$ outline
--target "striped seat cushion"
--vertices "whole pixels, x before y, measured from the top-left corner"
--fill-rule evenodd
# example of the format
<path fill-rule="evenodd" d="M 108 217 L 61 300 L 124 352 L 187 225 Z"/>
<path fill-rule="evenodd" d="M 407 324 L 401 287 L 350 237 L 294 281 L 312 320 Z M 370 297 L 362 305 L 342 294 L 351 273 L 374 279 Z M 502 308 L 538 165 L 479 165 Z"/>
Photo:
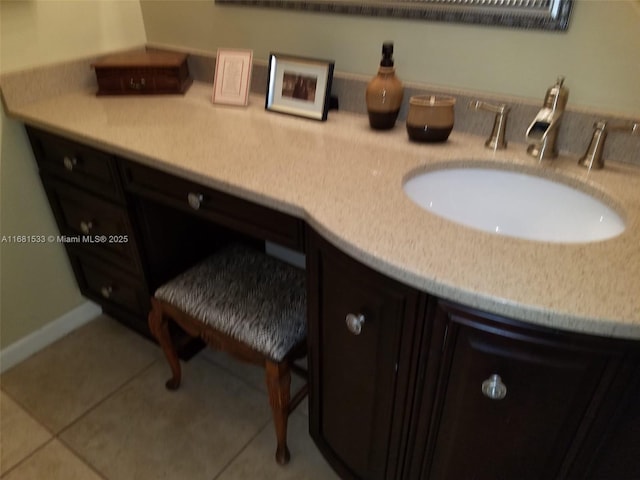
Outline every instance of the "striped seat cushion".
<path fill-rule="evenodd" d="M 239 245 L 235 245 L 222 250 L 158 288 L 154 297 L 169 303 L 202 322 L 246 344 L 276 361 L 281 361 L 292 348 L 306 337 L 306 296 L 304 271 L 264 254 Z"/>

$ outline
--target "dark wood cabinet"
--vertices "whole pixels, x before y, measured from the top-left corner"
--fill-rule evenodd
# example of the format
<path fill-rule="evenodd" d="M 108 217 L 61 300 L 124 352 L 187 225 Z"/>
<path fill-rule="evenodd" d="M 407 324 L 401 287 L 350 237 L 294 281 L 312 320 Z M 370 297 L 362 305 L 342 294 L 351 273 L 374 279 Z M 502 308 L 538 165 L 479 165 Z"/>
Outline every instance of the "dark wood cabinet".
<path fill-rule="evenodd" d="M 39 169 L 42 182 L 68 254 L 79 287 L 83 295 L 101 305 L 105 312 L 151 339 L 147 323 L 151 295 L 160 285 L 230 242 L 240 242 L 258 246 L 269 240 L 299 251 L 304 251 L 304 222 L 290 215 L 226 194 L 33 127 L 27 126 L 27 132 Z M 188 357 L 194 350 L 186 344 L 182 357 Z M 176 345 L 183 345 L 182 338 L 176 338 Z M 183 337 L 180 332 L 175 332 L 177 337 Z"/>
<path fill-rule="evenodd" d="M 160 285 L 231 241 L 249 243 L 255 246 L 267 240 L 303 252 L 305 224 L 301 219 L 134 162 L 28 125 L 26 129 L 38 165 L 41 179 L 67 251 L 81 292 L 102 306 L 103 310 L 149 337 L 147 318 L 150 294 Z"/>
<path fill-rule="evenodd" d="M 50 204 L 58 223 L 60 233 L 66 237 L 67 242 L 72 249 L 79 249 L 96 256 L 101 257 L 106 261 L 119 264 L 121 268 L 140 274 L 142 273 L 135 234 L 131 222 L 128 210 L 121 205 L 97 196 L 87 190 L 76 187 L 49 175 L 43 173 L 41 176 Z"/>
<path fill-rule="evenodd" d="M 117 203 L 124 204 L 124 195 L 118 174 L 117 159 L 113 156 L 101 151 L 31 127 L 27 127 L 27 132 L 41 175 L 46 175 L 57 178 L 63 181 L 81 188 L 95 196 L 106 198 Z"/>
<path fill-rule="evenodd" d="M 295 217 L 201 185 L 133 162 L 126 161 L 122 163 L 123 176 L 127 191 L 171 208 L 182 211 L 210 222 L 253 237 L 272 241 L 289 248 L 301 251 L 304 250 L 304 222 Z"/>
<path fill-rule="evenodd" d="M 83 295 L 99 304 L 103 310 L 140 333 L 150 338 L 146 317 L 150 304 L 145 272 L 134 224 L 118 171 L 118 158 L 107 153 L 51 134 L 28 126 L 27 131 L 40 171 L 40 176 L 61 235 L 59 240 L 64 242 L 79 288 Z"/>
<path fill-rule="evenodd" d="M 563 478 L 586 480 L 631 480 L 640 479 L 640 408 L 640 355 L 636 350 L 618 372 L 614 380 L 603 395 L 602 404 L 597 415 L 593 415 L 594 420 L 579 450 L 566 470 L 570 473 Z"/>
<path fill-rule="evenodd" d="M 640 372 L 637 342 L 610 339 L 545 328 L 459 306 L 415 291 L 365 267 L 310 232 L 307 252 L 309 283 L 309 342 L 311 377 L 310 432 L 321 451 L 338 473 L 345 479 L 464 480 L 516 480 L 589 479 L 633 480 L 640 477 L 636 459 L 640 442 Z M 350 314 L 363 315 L 360 334 L 351 333 L 344 318 Z"/>
<path fill-rule="evenodd" d="M 311 435 L 327 459 L 342 477 L 373 480 L 395 478 L 404 422 L 403 416 L 408 367 L 413 349 L 413 332 L 422 307 L 423 294 L 374 272 L 345 255 L 319 237 L 312 236 L 307 249 L 307 259 L 309 294 L 309 361 L 312 373 L 310 389 Z"/>
<path fill-rule="evenodd" d="M 71 249 L 68 254 L 79 287 L 84 296 L 101 305 L 103 311 L 150 339 L 146 320 L 150 307 L 149 292 L 142 276 L 133 274 L 112 263 L 104 261 L 99 257 Z"/>
<path fill-rule="evenodd" d="M 416 450 L 409 478 L 438 479 L 545 479 L 564 478 L 574 453 L 580 446 L 581 438 L 591 425 L 593 414 L 600 409 L 602 401 L 625 357 L 625 349 L 616 343 L 589 336 L 556 332 L 525 325 L 503 318 L 479 313 L 439 301 L 434 320 L 436 330 L 442 332 L 442 337 L 432 337 L 432 347 L 442 351 L 436 376 L 424 379 L 426 383 L 435 385 L 436 398 L 433 412 L 425 412 L 430 419 L 421 439 L 425 448 L 423 456 Z"/>

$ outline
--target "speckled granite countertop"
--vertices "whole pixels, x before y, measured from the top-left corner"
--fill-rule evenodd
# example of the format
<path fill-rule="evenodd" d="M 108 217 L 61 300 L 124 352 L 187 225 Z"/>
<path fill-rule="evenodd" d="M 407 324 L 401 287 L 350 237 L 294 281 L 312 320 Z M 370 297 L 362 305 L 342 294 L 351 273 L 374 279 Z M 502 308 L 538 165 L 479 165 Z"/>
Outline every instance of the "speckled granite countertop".
<path fill-rule="evenodd" d="M 576 165 L 576 158 L 562 157 L 542 166 L 525 154 L 525 145 L 511 143 L 506 151 L 493 152 L 484 148 L 484 138 L 454 131 L 446 144 L 416 144 L 408 142 L 403 123 L 387 133 L 370 131 L 366 116 L 332 111 L 326 123 L 264 111 L 263 96 L 252 96 L 249 108 L 212 105 L 210 85 L 196 82 L 185 96 L 119 97 L 95 97 L 95 88 L 77 89 L 16 103 L 4 92 L 8 111 L 15 118 L 157 168 L 303 218 L 308 224 L 345 252 L 377 270 L 414 287 L 480 309 L 547 326 L 614 337 L 640 339 L 640 168 L 608 160 L 605 170 L 588 173 Z M 607 201 L 624 216 L 628 229 L 617 238 L 589 244 L 540 243 L 483 233 L 431 215 L 413 203 L 402 191 L 403 179 L 418 170 L 456 164 L 494 164 L 551 177 L 559 177 Z"/>

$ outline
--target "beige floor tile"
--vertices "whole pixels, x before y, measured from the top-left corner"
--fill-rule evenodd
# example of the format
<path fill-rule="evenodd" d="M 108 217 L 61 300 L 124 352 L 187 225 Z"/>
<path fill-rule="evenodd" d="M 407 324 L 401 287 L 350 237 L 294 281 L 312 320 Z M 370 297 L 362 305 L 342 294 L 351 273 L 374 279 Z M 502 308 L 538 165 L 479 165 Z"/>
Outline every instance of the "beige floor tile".
<path fill-rule="evenodd" d="M 225 352 L 217 351 L 210 348 L 206 348 L 197 355 L 204 359 L 215 364 L 228 372 L 244 381 L 256 389 L 266 394 L 267 390 L 264 369 L 258 366 L 237 360 Z"/>
<path fill-rule="evenodd" d="M 53 437 L 50 433 L 33 419 L 4 392 L 0 392 L 0 476 L 9 469 L 28 456 Z"/>
<path fill-rule="evenodd" d="M 212 480 L 230 461 L 271 420 L 267 397 L 215 365 L 197 357 L 183 365 L 183 382 L 179 390 L 171 392 L 163 388 L 170 371 L 164 361 L 159 361 L 93 410 L 60 436 L 65 442 L 106 477 L 112 480 L 152 480 L 169 479 Z"/>
<path fill-rule="evenodd" d="M 303 415 L 295 413 L 290 418 L 288 428 L 288 444 L 291 455 L 291 461 L 285 466 L 280 466 L 275 461 L 275 433 L 272 425 L 268 425 L 238 456 L 224 471 L 216 480 L 338 480 L 339 478 L 322 457 L 309 435 L 308 430 L 308 419 Z"/>
<path fill-rule="evenodd" d="M 246 382 L 250 385 L 266 394 L 267 390 L 264 369 L 258 366 L 239 361 L 226 353 L 214 350 L 210 348 L 206 348 L 198 355 L 207 360 L 219 366 L 235 376 Z M 304 383 L 304 380 L 298 375 L 292 374 L 291 392 L 292 396 Z M 305 398 L 296 411 L 307 414 L 308 410 L 307 398 Z M 306 369 L 305 359 L 301 359 L 298 363 Z"/>
<path fill-rule="evenodd" d="M 161 357 L 161 352 L 156 346 L 132 332 L 114 320 L 106 317 L 99 317 L 28 359 L 1 376 L 2 389 L 8 393 L 35 418 L 51 430 L 56 433 L 74 421 L 108 395 Z"/>
<path fill-rule="evenodd" d="M 23 462 L 14 469 L 9 472 L 2 480 L 38 480 L 42 479 L 51 480 L 101 480 L 101 477 L 80 459 L 76 456 L 59 441 L 54 439 Z"/>

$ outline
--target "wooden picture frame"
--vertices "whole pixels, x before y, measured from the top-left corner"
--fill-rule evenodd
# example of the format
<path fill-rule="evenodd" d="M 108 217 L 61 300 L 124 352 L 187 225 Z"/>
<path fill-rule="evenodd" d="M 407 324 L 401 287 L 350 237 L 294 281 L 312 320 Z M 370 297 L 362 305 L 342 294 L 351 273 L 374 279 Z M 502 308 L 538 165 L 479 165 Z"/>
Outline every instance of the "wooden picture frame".
<path fill-rule="evenodd" d="M 334 65 L 333 61 L 315 59 L 276 53 L 271 53 L 269 57 L 268 70 L 268 82 L 265 106 L 267 110 L 319 120 L 325 121 L 329 110 L 331 86 L 333 77 Z"/>
<path fill-rule="evenodd" d="M 253 55 L 253 50 L 227 49 L 218 49 L 217 53 L 214 79 L 213 94 L 212 99 L 213 103 L 246 106 L 248 103 L 248 98 L 250 89 Z"/>

